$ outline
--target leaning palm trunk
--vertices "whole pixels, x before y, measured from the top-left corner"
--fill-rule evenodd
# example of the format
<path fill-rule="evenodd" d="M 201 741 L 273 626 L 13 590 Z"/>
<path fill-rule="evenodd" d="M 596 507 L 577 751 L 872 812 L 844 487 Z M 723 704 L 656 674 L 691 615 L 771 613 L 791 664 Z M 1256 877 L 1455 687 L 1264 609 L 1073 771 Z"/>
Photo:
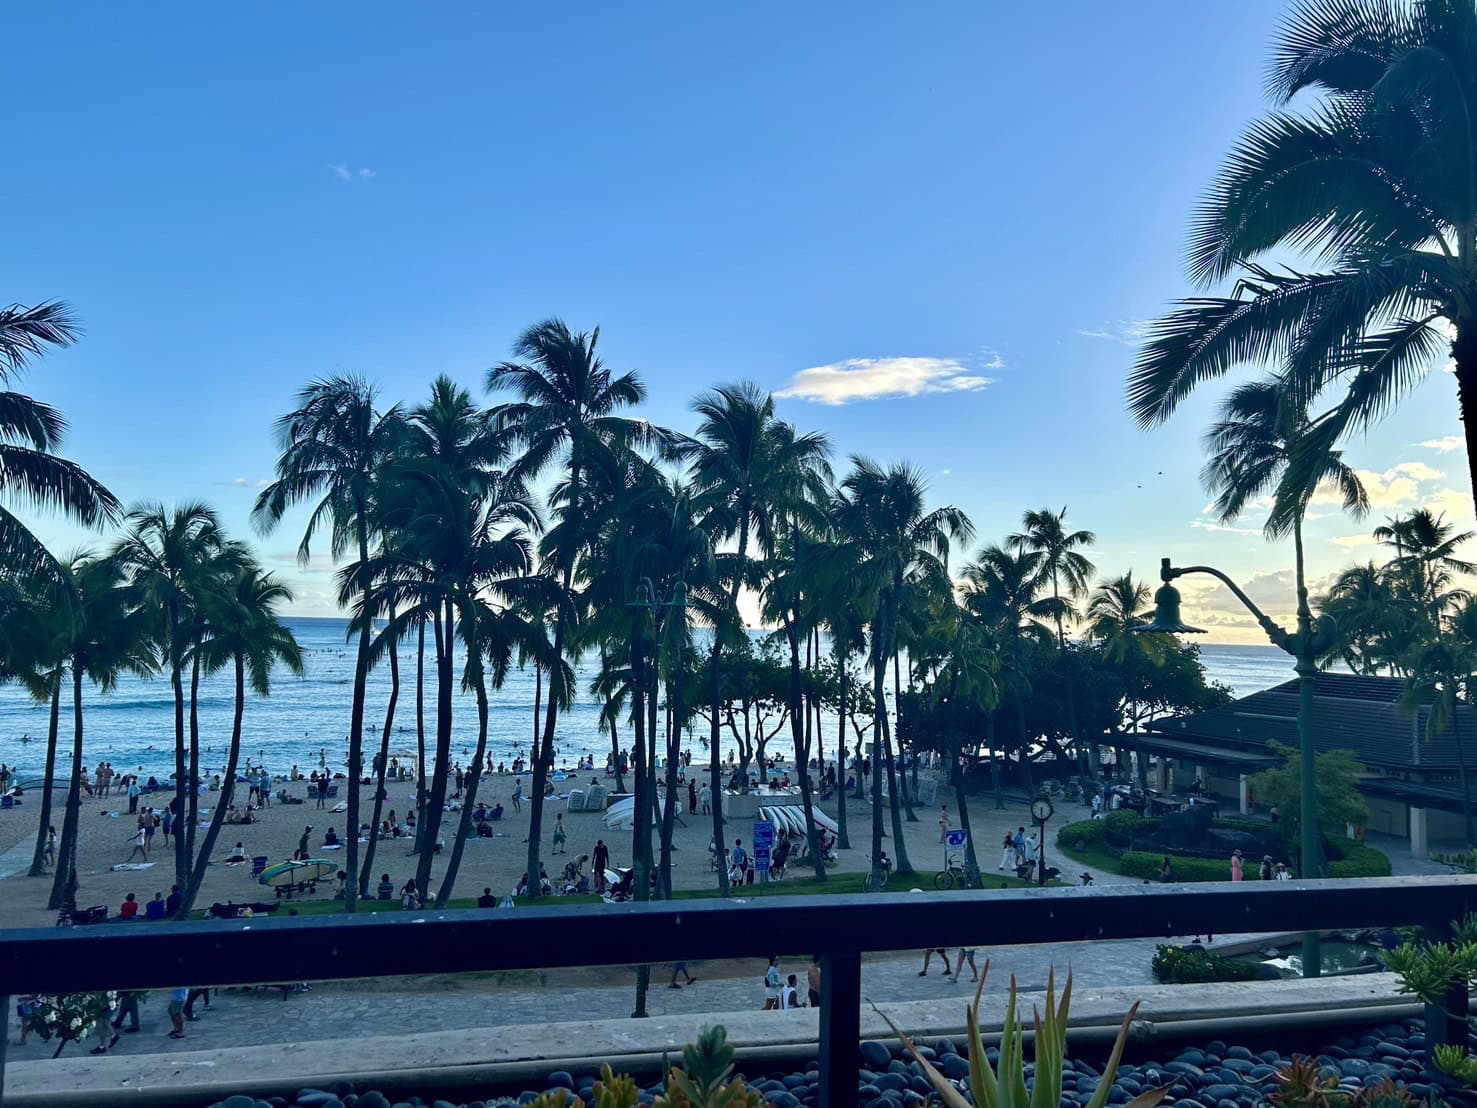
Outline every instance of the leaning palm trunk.
<path fill-rule="evenodd" d="M 634 735 L 632 775 L 634 795 L 632 860 L 633 874 L 633 897 L 637 902 L 650 900 L 650 828 L 647 795 L 651 788 L 646 766 L 646 698 L 644 664 L 639 639 L 635 638 L 631 646 Z M 643 963 L 637 967 L 636 997 L 633 1018 L 643 1018 L 647 1015 L 646 1001 L 650 975 L 650 967 Z"/>
<path fill-rule="evenodd" d="M 465 794 L 450 855 L 437 894 L 435 904 L 436 908 L 444 908 L 450 900 L 468 836 L 471 830 L 473 810 L 486 757 L 489 712 L 485 681 L 480 662 L 474 662 L 475 670 L 472 682 L 477 700 L 478 720 L 478 740 L 472 764 L 464 779 Z M 475 642 L 468 642 L 467 649 L 469 658 L 475 659 L 478 648 Z"/>
<path fill-rule="evenodd" d="M 711 707 L 709 768 L 714 849 L 716 853 L 719 892 L 721 897 L 729 896 L 727 866 L 723 863 L 725 839 L 722 810 L 723 787 L 721 782 L 720 737 L 721 733 L 720 714 L 722 700 L 720 681 L 721 639 L 720 630 L 715 620 L 713 646 L 710 657 L 711 685 L 710 693 Z"/>
<path fill-rule="evenodd" d="M 374 868 L 374 863 L 386 795 L 387 771 L 391 733 L 400 690 L 400 678 L 398 660 L 398 638 L 390 646 L 391 690 L 387 706 L 375 776 L 374 804 L 369 839 L 359 877 L 359 896 L 368 900 L 369 894 L 368 887 Z M 395 613 L 393 606 L 388 613 L 393 624 Z"/>
<path fill-rule="evenodd" d="M 426 772 L 426 751 L 424 719 L 425 620 L 421 619 L 418 624 L 416 683 L 416 723 L 417 737 L 416 798 L 416 833 L 414 837 L 412 854 L 419 852 L 422 848 L 427 806 Z"/>
<path fill-rule="evenodd" d="M 901 779 L 902 787 L 902 802 L 906 811 L 907 822 L 919 822 L 913 807 L 913 798 L 917 785 L 916 758 L 912 758 L 912 780 L 910 789 L 908 779 L 908 767 L 905 766 Z M 898 729 L 899 733 L 897 747 L 898 755 L 902 755 L 904 750 L 901 737 L 900 716 L 902 705 L 900 681 L 900 668 L 899 653 L 894 644 L 893 661 L 894 701 L 895 715 L 899 723 Z"/>
<path fill-rule="evenodd" d="M 359 854 L 358 839 L 362 769 L 363 733 L 369 656 L 372 638 L 371 621 L 366 617 L 360 630 L 356 661 L 350 724 L 348 758 L 349 782 L 346 818 L 348 833 L 346 837 L 345 866 L 347 877 L 345 884 L 345 912 L 356 912 L 359 874 Z M 364 507 L 360 506 L 356 514 L 360 572 L 364 574 L 363 588 L 363 607 L 366 613 L 371 610 L 371 584 L 367 571 L 369 560 L 368 533 Z"/>
<path fill-rule="evenodd" d="M 78 658 L 73 658 L 73 701 L 74 731 L 72 767 L 52 889 L 47 908 L 56 911 L 64 906 L 75 907 L 69 900 L 75 896 L 76 880 L 76 854 L 79 825 L 81 786 L 80 774 L 83 764 L 82 667 Z"/>
<path fill-rule="evenodd" d="M 234 659 L 235 677 L 235 699 L 232 730 L 226 768 L 220 793 L 202 844 L 175 918 L 181 922 L 188 919 L 206 874 L 226 813 L 232 802 L 241 742 L 241 735 L 245 698 L 245 663 L 243 653 L 237 652 Z"/>
<path fill-rule="evenodd" d="M 51 675 L 52 689 L 49 717 L 47 748 L 39 815 L 38 834 L 29 876 L 42 876 L 45 866 L 45 848 L 48 841 L 52 815 L 52 790 L 54 786 L 56 753 L 58 736 L 61 687 L 61 672 L 60 668 Z"/>
<path fill-rule="evenodd" d="M 177 600 L 171 599 L 169 603 L 169 643 L 172 690 L 174 701 L 176 783 L 174 805 L 175 847 L 175 883 L 183 888 L 187 884 L 190 872 L 190 859 L 184 825 L 188 815 L 188 792 L 194 788 L 194 783 L 189 781 L 185 732 L 185 701 L 182 679 L 182 661 L 179 648 L 179 617 Z"/>
<path fill-rule="evenodd" d="M 903 834 L 899 800 L 899 785 L 894 763 L 891 732 L 884 701 L 879 700 L 877 714 L 881 729 L 882 748 L 886 758 L 886 768 L 889 790 L 888 802 L 895 848 L 895 872 L 899 874 L 910 874 L 914 872 L 909 859 Z M 894 589 L 890 603 L 889 633 L 885 641 L 891 645 L 894 659 L 896 659 L 896 635 L 898 623 L 898 590 Z"/>
<path fill-rule="evenodd" d="M 444 810 L 450 760 L 453 684 L 453 616 L 448 607 L 444 622 L 438 617 L 435 636 L 437 671 L 437 707 L 435 764 L 421 835 L 421 847 L 417 869 L 417 888 L 423 898 L 428 891 L 431 871 Z"/>

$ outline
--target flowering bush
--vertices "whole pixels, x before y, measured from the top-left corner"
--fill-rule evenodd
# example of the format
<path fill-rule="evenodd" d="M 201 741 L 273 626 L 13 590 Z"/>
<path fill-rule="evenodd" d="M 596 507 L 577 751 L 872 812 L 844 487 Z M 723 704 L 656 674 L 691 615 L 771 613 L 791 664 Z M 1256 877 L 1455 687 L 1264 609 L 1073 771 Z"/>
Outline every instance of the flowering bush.
<path fill-rule="evenodd" d="M 38 997 L 26 1017 L 27 1026 L 47 1042 L 54 1037 L 59 1040 L 55 1055 L 59 1053 L 68 1042 L 79 1039 L 97 1023 L 108 1018 L 118 999 L 118 992 L 108 991 L 42 996 Z"/>

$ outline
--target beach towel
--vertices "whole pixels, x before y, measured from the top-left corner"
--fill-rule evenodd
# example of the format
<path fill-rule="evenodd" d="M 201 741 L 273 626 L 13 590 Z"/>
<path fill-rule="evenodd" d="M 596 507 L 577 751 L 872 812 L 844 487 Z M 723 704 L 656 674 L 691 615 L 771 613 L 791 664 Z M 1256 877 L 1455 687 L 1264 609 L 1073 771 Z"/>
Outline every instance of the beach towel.
<path fill-rule="evenodd" d="M 120 863 L 111 865 L 109 868 L 111 872 L 123 872 L 144 871 L 153 867 L 155 863 L 149 862 L 144 863 Z"/>

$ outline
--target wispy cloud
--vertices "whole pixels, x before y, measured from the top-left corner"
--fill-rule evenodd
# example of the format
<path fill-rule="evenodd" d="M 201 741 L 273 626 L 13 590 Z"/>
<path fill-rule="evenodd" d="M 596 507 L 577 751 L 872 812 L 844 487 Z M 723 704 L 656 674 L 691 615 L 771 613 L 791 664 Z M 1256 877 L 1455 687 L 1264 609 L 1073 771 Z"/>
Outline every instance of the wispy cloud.
<path fill-rule="evenodd" d="M 944 468 L 939 471 L 941 476 L 948 476 L 952 474 L 952 468 Z"/>
<path fill-rule="evenodd" d="M 376 171 L 367 167 L 354 168 L 347 164 L 341 163 L 331 163 L 327 167 L 339 180 L 347 182 L 370 179 L 376 177 Z"/>
<path fill-rule="evenodd" d="M 1355 548 L 1379 545 L 1378 541 L 1368 534 L 1360 535 L 1355 534 L 1334 537 L 1329 540 L 1334 545 L 1347 548 Z"/>
<path fill-rule="evenodd" d="M 1093 328 L 1079 329 L 1076 333 L 1084 337 L 1115 342 L 1130 346 L 1138 346 L 1147 334 L 1151 323 L 1146 320 L 1119 320 Z"/>
<path fill-rule="evenodd" d="M 1436 439 L 1426 440 L 1418 444 L 1425 448 L 1445 453 L 1452 452 L 1462 449 L 1465 445 L 1464 440 L 1461 436 L 1451 435 Z"/>
<path fill-rule="evenodd" d="M 248 488 L 261 489 L 266 487 L 272 483 L 269 479 L 259 479 L 253 480 L 243 477 L 238 477 L 228 482 L 217 482 L 227 487 L 238 488 Z"/>
<path fill-rule="evenodd" d="M 883 358 L 851 359 L 799 371 L 775 396 L 837 406 L 859 401 L 907 397 L 936 393 L 979 391 L 991 384 L 993 379 L 981 375 L 956 359 L 924 357 L 893 357 Z"/>
<path fill-rule="evenodd" d="M 1441 479 L 1446 474 L 1420 461 L 1400 462 L 1384 472 L 1360 469 L 1355 471 L 1365 490 L 1371 507 L 1375 509 L 1393 509 L 1413 504 L 1422 497 L 1420 484 Z M 1343 496 L 1334 486 L 1326 485 L 1317 490 L 1311 500 L 1312 504 L 1342 504 Z"/>
<path fill-rule="evenodd" d="M 1201 519 L 1190 520 L 1190 527 L 1216 533 L 1221 533 L 1244 536 L 1259 536 L 1264 533 L 1261 528 L 1237 527 Z"/>

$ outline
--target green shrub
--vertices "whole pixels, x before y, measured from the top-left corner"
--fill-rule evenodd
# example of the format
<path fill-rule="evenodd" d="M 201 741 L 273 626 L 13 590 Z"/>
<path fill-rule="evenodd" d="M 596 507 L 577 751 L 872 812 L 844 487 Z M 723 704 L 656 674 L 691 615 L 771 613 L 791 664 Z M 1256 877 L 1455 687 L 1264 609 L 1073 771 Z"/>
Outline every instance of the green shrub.
<path fill-rule="evenodd" d="M 1157 945 L 1151 966 L 1155 979 L 1165 983 L 1198 983 L 1253 980 L 1258 976 L 1257 967 L 1202 950 L 1173 945 Z"/>
<path fill-rule="evenodd" d="M 1059 829 L 1056 842 L 1058 846 L 1070 849 L 1083 849 L 1104 845 L 1106 838 L 1106 821 L 1089 819 L 1066 824 Z"/>
<path fill-rule="evenodd" d="M 1393 874 L 1389 858 L 1382 852 L 1375 848 L 1345 840 L 1341 843 L 1342 857 L 1328 862 L 1329 877 L 1348 878 L 1385 877 Z"/>
<path fill-rule="evenodd" d="M 1146 817 L 1132 811 L 1120 810 L 1106 813 L 1102 821 L 1106 826 L 1106 834 L 1109 842 L 1126 847 L 1131 845 L 1131 841 L 1135 836 L 1156 829 L 1161 821 L 1157 818 Z"/>
<path fill-rule="evenodd" d="M 1176 883 L 1186 883 L 1216 881 L 1227 881 L 1231 879 L 1229 860 L 1188 858 L 1171 855 L 1173 879 Z M 1130 850 L 1122 855 L 1119 871 L 1125 875 L 1158 882 L 1164 855 L 1155 853 Z"/>

